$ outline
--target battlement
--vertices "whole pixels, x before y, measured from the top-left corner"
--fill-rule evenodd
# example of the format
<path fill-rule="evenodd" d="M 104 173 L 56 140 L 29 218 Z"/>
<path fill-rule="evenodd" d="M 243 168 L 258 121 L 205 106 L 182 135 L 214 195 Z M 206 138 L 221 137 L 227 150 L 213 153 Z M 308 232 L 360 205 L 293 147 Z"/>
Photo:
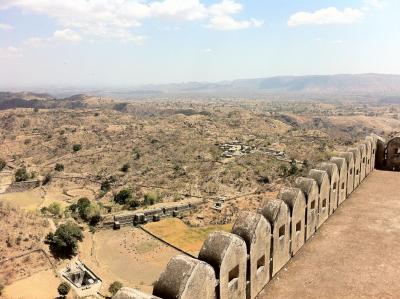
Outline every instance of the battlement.
<path fill-rule="evenodd" d="M 182 255 L 172 258 L 154 286 L 153 296 L 148 295 L 126 288 L 115 295 L 114 299 L 132 298 L 136 299 L 155 298 L 170 299 L 174 298 L 187 299 L 197 298 L 212 299 L 250 299 L 254 299 L 311 237 L 375 168 L 376 164 L 383 165 L 396 151 L 391 148 L 400 145 L 400 140 L 386 143 L 377 135 L 367 136 L 364 141 L 344 152 L 338 153 L 328 161 L 322 163 L 311 169 L 307 177 L 300 177 L 295 180 L 296 188 L 283 188 L 276 199 L 265 202 L 259 213 L 241 212 L 233 226 L 231 233 L 217 232 L 210 234 L 204 243 L 197 259 Z"/>

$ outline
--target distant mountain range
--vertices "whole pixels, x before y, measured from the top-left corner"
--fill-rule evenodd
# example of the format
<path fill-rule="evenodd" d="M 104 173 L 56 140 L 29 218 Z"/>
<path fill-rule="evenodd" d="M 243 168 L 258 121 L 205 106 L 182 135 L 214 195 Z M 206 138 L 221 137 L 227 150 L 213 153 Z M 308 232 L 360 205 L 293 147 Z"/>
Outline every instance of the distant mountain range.
<path fill-rule="evenodd" d="M 400 92 L 400 75 L 368 74 L 362 74 L 356 75 L 344 74 L 342 75 L 326 75 L 304 76 L 286 76 L 252 79 L 246 79 L 213 83 L 208 83 L 194 82 L 177 84 L 155 85 L 151 85 L 142 87 L 141 94 L 147 89 L 154 93 L 155 91 L 162 92 L 183 92 L 187 93 L 210 92 L 253 92 L 257 93 L 272 92 L 318 93 L 396 93 Z"/>
<path fill-rule="evenodd" d="M 146 85 L 135 87 L 108 88 L 108 87 L 85 88 L 81 87 L 71 88 L 34 88 L 35 94 L 22 93 L 12 94 L 0 93 L 0 108 L 4 109 L 9 106 L 13 106 L 9 99 L 38 100 L 46 99 L 50 106 L 59 106 L 53 100 L 64 99 L 64 106 L 80 106 L 82 94 L 120 99 L 165 98 L 177 96 L 243 96 L 277 95 L 281 98 L 292 98 L 297 99 L 299 94 L 318 97 L 322 95 L 328 98 L 334 98 L 346 95 L 367 96 L 363 98 L 369 98 L 370 95 L 391 101 L 400 102 L 400 75 L 376 74 L 369 74 L 316 75 L 304 76 L 286 76 L 252 79 L 244 79 L 212 83 L 208 82 L 193 82 L 153 85 Z M 32 103 L 21 102 L 18 106 L 32 106 Z M 35 103 L 40 107 L 44 103 Z"/>

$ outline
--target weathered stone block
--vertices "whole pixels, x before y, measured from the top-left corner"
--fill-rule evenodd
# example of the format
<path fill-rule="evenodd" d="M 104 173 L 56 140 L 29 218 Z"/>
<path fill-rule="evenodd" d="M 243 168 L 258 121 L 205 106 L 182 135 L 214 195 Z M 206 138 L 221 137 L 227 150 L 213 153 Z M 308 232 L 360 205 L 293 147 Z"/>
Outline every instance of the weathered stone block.
<path fill-rule="evenodd" d="M 367 136 L 365 140 L 366 150 L 366 172 L 365 170 L 366 176 L 368 176 L 371 171 L 371 167 L 372 151 L 372 137 L 368 136 Z"/>
<path fill-rule="evenodd" d="M 268 221 L 260 214 L 248 212 L 240 212 L 231 232 L 241 237 L 245 242 L 247 246 L 248 260 L 247 269 L 247 298 L 255 298 L 261 291 L 268 282 L 270 278 L 270 263 L 271 241 L 271 227 Z"/>
<path fill-rule="evenodd" d="M 317 183 L 314 179 L 308 178 L 300 177 L 295 180 L 296 187 L 300 188 L 305 196 L 306 202 L 306 241 L 316 232 L 318 224 L 319 194 L 319 189 Z"/>
<path fill-rule="evenodd" d="M 339 205 L 345 201 L 347 197 L 347 179 L 348 175 L 347 164 L 346 160 L 344 158 L 336 157 L 332 157 L 330 161 L 335 164 L 337 165 L 338 170 L 339 174 L 338 195 L 338 205 Z"/>
<path fill-rule="evenodd" d="M 209 235 L 202 247 L 199 254 L 199 259 L 206 262 L 214 268 L 217 280 L 219 278 L 219 284 L 217 290 L 217 297 L 221 299 L 242 299 L 246 298 L 246 280 L 247 252 L 246 244 L 244 240 L 236 235 L 224 232 L 214 232 Z"/>
<path fill-rule="evenodd" d="M 345 159 L 346 160 L 347 168 L 347 187 L 346 196 L 349 196 L 352 192 L 354 189 L 354 172 L 355 174 L 354 167 L 354 157 L 353 153 L 349 152 L 340 152 L 342 153 L 338 153 L 337 156 Z"/>
<path fill-rule="evenodd" d="M 272 234 L 272 272 L 271 276 L 273 276 L 289 261 L 290 257 L 290 219 L 289 210 L 286 204 L 282 200 L 274 199 L 276 200 L 271 200 L 264 204 L 261 212 L 264 217 L 268 220 L 271 226 Z"/>
<path fill-rule="evenodd" d="M 328 173 L 330 182 L 330 187 L 329 208 L 329 215 L 333 214 L 336 209 L 338 205 L 338 197 L 339 191 L 338 193 L 339 185 L 339 174 L 338 169 L 336 164 L 328 162 L 323 162 L 318 165 L 317 168 L 318 169 L 326 171 Z"/>
<path fill-rule="evenodd" d="M 359 149 L 358 147 L 356 148 L 349 148 L 347 151 L 353 154 L 354 166 L 354 190 L 358 187 L 360 183 L 361 169 L 361 154 Z"/>
<path fill-rule="evenodd" d="M 305 224 L 306 202 L 305 197 L 302 191 L 298 188 L 284 188 L 279 192 L 278 198 L 282 199 L 287 205 L 289 209 L 291 220 L 291 228 L 290 232 L 291 236 L 291 247 L 290 245 L 291 254 L 293 255 L 304 245 L 305 241 Z"/>
<path fill-rule="evenodd" d="M 173 299 L 177 298 L 182 299 L 202 298 L 209 299 L 213 299 L 216 297 L 215 288 L 217 284 L 214 269 L 206 263 L 184 255 L 178 255 L 170 260 L 166 268 L 154 285 L 153 294 L 164 299 Z"/>
<path fill-rule="evenodd" d="M 358 147 L 360 151 L 360 184 L 365 179 L 366 175 L 366 167 L 367 163 L 366 154 L 366 145 L 364 144 L 359 144 Z"/>
<path fill-rule="evenodd" d="M 311 169 L 309 173 L 309 177 L 313 179 L 317 182 L 319 190 L 319 195 L 318 218 L 318 224 L 317 228 L 318 228 L 328 219 L 329 215 L 329 208 L 330 186 L 330 182 L 329 177 L 327 172 L 322 170 Z"/>

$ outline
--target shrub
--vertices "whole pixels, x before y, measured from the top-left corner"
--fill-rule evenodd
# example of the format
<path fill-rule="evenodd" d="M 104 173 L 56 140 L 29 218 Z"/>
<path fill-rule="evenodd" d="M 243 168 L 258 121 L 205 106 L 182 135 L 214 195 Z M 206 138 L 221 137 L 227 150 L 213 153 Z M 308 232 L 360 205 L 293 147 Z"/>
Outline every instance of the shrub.
<path fill-rule="evenodd" d="M 48 212 L 52 215 L 56 217 L 60 217 L 62 212 L 62 209 L 60 204 L 56 202 L 54 202 L 49 205 L 46 211 L 47 212 Z"/>
<path fill-rule="evenodd" d="M 102 182 L 101 185 L 101 191 L 106 192 L 108 192 L 111 188 L 111 184 L 109 180 L 106 180 Z"/>
<path fill-rule="evenodd" d="M 1 282 L 0 285 L 0 297 L 2 294 L 2 292 L 4 288 L 4 286 Z"/>
<path fill-rule="evenodd" d="M 47 173 L 44 178 L 42 182 L 43 185 L 45 185 L 51 182 L 52 178 L 52 177 L 51 173 Z"/>
<path fill-rule="evenodd" d="M 26 167 L 22 167 L 17 170 L 15 174 L 15 178 L 16 182 L 20 182 L 25 181 L 29 179 L 29 176 L 26 170 Z"/>
<path fill-rule="evenodd" d="M 109 287 L 109 292 L 113 295 L 114 295 L 123 287 L 122 283 L 118 281 L 114 281 Z"/>
<path fill-rule="evenodd" d="M 54 167 L 55 171 L 61 172 L 64 171 L 64 165 L 62 164 L 56 163 L 55 168 Z"/>
<path fill-rule="evenodd" d="M 84 214 L 87 207 L 88 208 L 90 205 L 91 204 L 89 199 L 85 197 L 78 199 L 78 201 L 76 205 L 79 215 L 83 220 L 85 216 Z"/>
<path fill-rule="evenodd" d="M 143 204 L 146 205 L 153 205 L 161 200 L 158 194 L 151 192 L 146 194 L 145 193 L 144 200 Z"/>
<path fill-rule="evenodd" d="M 128 199 L 126 203 L 129 207 L 134 209 L 140 206 L 140 202 L 137 199 L 131 198 L 129 199 Z"/>
<path fill-rule="evenodd" d="M 70 257 L 76 254 L 77 250 L 77 245 L 78 241 L 82 241 L 83 235 L 80 228 L 75 224 L 69 221 L 68 223 L 60 225 L 57 229 L 54 234 L 50 233 L 47 235 L 46 240 L 50 245 L 50 249 L 52 253 L 58 256 Z"/>
<path fill-rule="evenodd" d="M 73 149 L 74 152 L 77 152 L 81 150 L 82 146 L 81 144 L 74 144 L 72 149 Z"/>
<path fill-rule="evenodd" d="M 0 158 L 0 171 L 4 169 L 6 165 L 6 164 L 5 160 Z"/>
<path fill-rule="evenodd" d="M 91 226 L 95 226 L 101 219 L 100 213 L 100 209 L 97 205 L 91 204 L 89 206 L 85 208 L 82 219 L 88 222 Z"/>
<path fill-rule="evenodd" d="M 132 197 L 132 191 L 127 189 L 122 189 L 121 191 L 114 196 L 114 201 L 117 203 L 122 205 L 127 203 L 129 199 L 133 198 Z"/>
<path fill-rule="evenodd" d="M 39 113 L 39 108 L 35 107 L 33 110 L 33 112 L 37 113 L 38 111 Z"/>
<path fill-rule="evenodd" d="M 130 167 L 130 165 L 126 163 L 126 164 L 123 165 L 121 169 L 121 171 L 126 173 L 126 171 L 127 173 Z"/>
<path fill-rule="evenodd" d="M 59 295 L 64 297 L 69 293 L 70 289 L 70 285 L 66 282 L 62 282 L 58 287 L 58 291 Z"/>

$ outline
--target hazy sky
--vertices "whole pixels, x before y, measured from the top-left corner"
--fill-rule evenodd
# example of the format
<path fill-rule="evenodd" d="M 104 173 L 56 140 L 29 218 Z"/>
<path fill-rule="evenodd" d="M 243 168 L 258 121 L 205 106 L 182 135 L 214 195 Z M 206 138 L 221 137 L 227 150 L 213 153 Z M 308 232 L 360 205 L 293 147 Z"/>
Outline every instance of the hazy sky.
<path fill-rule="evenodd" d="M 0 87 L 61 85 L 66 86 L 131 86 L 149 83 L 162 83 L 192 81 L 213 81 L 287 75 L 379 72 L 400 74 L 400 1 L 394 0 L 175 0 L 0 0 Z"/>

